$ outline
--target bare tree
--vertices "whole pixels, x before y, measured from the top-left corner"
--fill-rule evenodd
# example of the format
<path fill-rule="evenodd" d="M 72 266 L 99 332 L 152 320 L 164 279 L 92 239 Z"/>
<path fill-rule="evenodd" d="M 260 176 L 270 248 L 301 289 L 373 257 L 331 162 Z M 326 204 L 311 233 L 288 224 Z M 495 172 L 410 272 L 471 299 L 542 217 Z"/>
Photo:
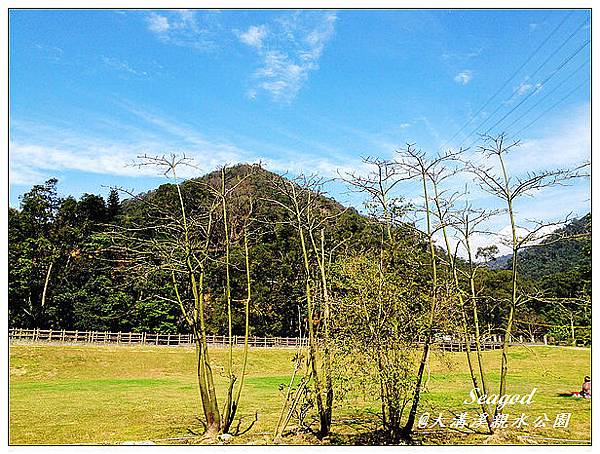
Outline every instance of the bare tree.
<path fill-rule="evenodd" d="M 442 214 L 442 202 L 438 192 L 437 184 L 449 175 L 443 164 L 454 159 L 457 153 L 449 153 L 437 156 L 429 160 L 422 151 L 415 148 L 414 144 L 407 144 L 406 148 L 397 150 L 398 159 L 395 163 L 405 171 L 407 175 L 418 180 L 422 188 L 423 209 L 425 216 L 426 235 L 429 249 L 431 273 L 432 277 L 429 301 L 429 315 L 425 327 L 425 339 L 415 385 L 411 408 L 405 428 L 405 432 L 408 437 L 413 429 L 419 404 L 422 387 L 424 371 L 428 361 L 435 328 L 436 317 L 440 312 L 442 300 L 442 285 L 440 285 L 438 265 L 439 260 L 434 238 L 435 233 L 441 230 L 446 240 L 445 226 L 446 214 Z M 433 221 L 436 214 L 439 220 L 437 227 Z M 447 240 L 448 257 L 452 257 Z"/>
<path fill-rule="evenodd" d="M 511 235 L 507 242 L 512 251 L 511 272 L 511 295 L 503 338 L 499 394 L 505 394 L 508 368 L 508 358 L 507 353 L 514 322 L 515 310 L 528 296 L 519 293 L 518 257 L 521 250 L 529 245 L 539 242 L 548 234 L 549 229 L 555 228 L 569 219 L 559 222 L 536 222 L 532 228 L 527 229 L 519 225 L 515 208 L 515 201 L 533 194 L 542 189 L 566 184 L 569 180 L 583 176 L 581 170 L 584 166 L 573 169 L 562 169 L 537 172 L 531 172 L 523 177 L 511 177 L 506 164 L 506 155 L 520 145 L 518 141 L 507 142 L 504 133 L 495 137 L 491 136 L 483 136 L 484 145 L 479 147 L 479 151 L 486 160 L 495 159 L 498 165 L 499 173 L 493 167 L 477 166 L 471 163 L 467 163 L 467 170 L 475 175 L 481 188 L 505 203 L 511 230 Z M 502 412 L 496 407 L 495 414 Z"/>
<path fill-rule="evenodd" d="M 499 214 L 501 210 L 492 210 L 474 209 L 468 201 L 461 210 L 456 210 L 450 214 L 452 221 L 452 227 L 459 245 L 461 245 L 466 253 L 467 264 L 466 268 L 454 265 L 454 273 L 456 284 L 471 304 L 471 314 L 473 323 L 474 339 L 480 384 L 472 377 L 473 384 L 477 391 L 478 395 L 487 395 L 488 391 L 485 368 L 482 354 L 481 333 L 478 304 L 478 293 L 476 289 L 476 277 L 480 270 L 487 265 L 487 261 L 476 261 L 479 255 L 488 256 L 497 252 L 497 246 L 480 249 L 473 255 L 472 240 L 474 235 L 486 235 L 491 233 L 480 227 L 491 218 Z M 482 409 L 487 416 L 488 427 L 489 431 L 493 432 L 491 413 L 484 402 Z M 458 274 L 462 274 L 468 281 L 468 290 L 461 289 L 458 280 Z M 467 358 L 472 371 L 470 356 L 470 341 L 469 334 L 467 334 Z M 466 310 L 464 310 L 465 332 L 469 333 L 466 327 L 467 323 Z"/>
<path fill-rule="evenodd" d="M 416 294 L 415 277 L 420 267 L 417 260 L 410 260 L 408 251 L 417 248 L 407 249 L 405 243 L 399 243 L 399 233 L 405 234 L 407 226 L 401 221 L 406 209 L 403 199 L 394 195 L 396 187 L 402 182 L 412 179 L 414 175 L 390 160 L 368 157 L 362 160 L 371 170 L 367 175 L 347 174 L 344 178 L 353 191 L 367 196 L 366 204 L 368 216 L 379 231 L 379 249 L 342 262 L 342 278 L 348 295 L 337 302 L 339 322 L 342 342 L 346 337 L 362 354 L 366 354 L 375 365 L 381 403 L 381 421 L 389 442 L 396 443 L 407 434 L 406 427 L 402 424 L 404 411 L 412 397 L 414 354 L 421 317 L 414 312 L 419 303 L 424 301 L 423 295 Z M 400 270 L 395 262 L 401 249 L 409 263 L 407 268 Z M 404 239 L 413 239 L 409 235 Z"/>
<path fill-rule="evenodd" d="M 306 303 L 308 342 L 308 360 L 309 371 L 314 387 L 320 426 L 318 436 L 323 437 L 329 434 L 331 423 L 334 394 L 333 389 L 329 332 L 330 320 L 330 300 L 326 266 L 325 226 L 333 221 L 340 213 L 327 214 L 322 205 L 324 179 L 314 176 L 301 175 L 292 181 L 278 176 L 271 180 L 278 198 L 269 199 L 270 202 L 284 209 L 288 216 L 284 222 L 290 224 L 296 230 L 302 255 L 305 278 L 304 295 Z M 323 311 L 317 311 L 316 290 L 318 286 L 314 281 L 315 273 L 320 284 Z M 320 343 L 317 334 L 317 324 L 324 327 Z M 321 366 L 319 359 L 320 344 L 323 344 L 323 358 Z M 287 424 L 278 424 L 278 429 L 281 433 Z M 316 260 L 318 272 L 313 272 L 313 264 Z M 293 405 L 290 412 L 296 407 Z M 320 239 L 316 240 L 319 233 Z"/>
<path fill-rule="evenodd" d="M 229 200 L 240 181 L 230 187 L 226 185 L 226 167 L 221 168 L 220 188 L 197 182 L 210 196 L 199 206 L 190 206 L 179 173 L 180 167 L 192 165 L 187 157 L 172 154 L 167 156 L 141 156 L 138 166 L 151 166 L 161 170 L 166 177 L 172 180 L 175 191 L 175 199 L 168 192 L 166 200 L 157 200 L 150 194 L 138 195 L 125 191 L 144 211 L 143 217 L 127 216 L 123 224 L 112 226 L 109 236 L 113 243 L 112 249 L 117 253 L 121 271 L 132 273 L 144 278 L 156 274 L 169 276 L 172 291 L 155 297 L 177 304 L 182 316 L 193 335 L 196 347 L 199 396 L 204 415 L 205 437 L 210 438 L 229 430 L 234 419 L 240 398 L 247 363 L 251 286 L 248 244 L 251 204 L 245 216 L 241 216 L 241 226 L 234 233 L 229 218 Z M 223 414 L 219 408 L 213 369 L 207 337 L 207 272 L 210 264 L 224 267 L 226 272 L 225 292 L 228 315 L 229 355 L 227 370 L 228 385 Z M 237 378 L 233 372 L 230 264 L 229 252 L 232 242 L 231 235 L 233 231 L 237 242 L 243 241 L 247 290 L 244 307 L 245 317 L 245 344 L 241 379 L 236 393 L 234 388 Z M 219 218 L 222 226 L 224 240 L 221 245 L 215 243 Z M 219 250 L 225 251 L 223 260 L 217 254 Z"/>

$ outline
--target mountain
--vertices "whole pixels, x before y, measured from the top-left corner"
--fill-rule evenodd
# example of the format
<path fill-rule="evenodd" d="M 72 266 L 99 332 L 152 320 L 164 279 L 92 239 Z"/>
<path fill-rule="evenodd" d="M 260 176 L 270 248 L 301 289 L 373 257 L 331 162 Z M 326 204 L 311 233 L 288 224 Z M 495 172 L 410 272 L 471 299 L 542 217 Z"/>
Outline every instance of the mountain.
<path fill-rule="evenodd" d="M 586 215 L 572 221 L 564 227 L 556 230 L 538 245 L 522 250 L 519 254 L 519 270 L 522 276 L 530 280 L 543 282 L 546 286 L 558 287 L 551 282 L 561 282 L 561 286 L 565 287 L 564 278 L 568 276 L 570 281 L 578 281 L 582 286 L 586 286 L 591 280 L 591 212 Z M 489 268 L 499 270 L 505 270 L 511 267 L 512 254 L 501 256 L 490 264 Z M 559 293 L 565 293 L 562 289 Z"/>

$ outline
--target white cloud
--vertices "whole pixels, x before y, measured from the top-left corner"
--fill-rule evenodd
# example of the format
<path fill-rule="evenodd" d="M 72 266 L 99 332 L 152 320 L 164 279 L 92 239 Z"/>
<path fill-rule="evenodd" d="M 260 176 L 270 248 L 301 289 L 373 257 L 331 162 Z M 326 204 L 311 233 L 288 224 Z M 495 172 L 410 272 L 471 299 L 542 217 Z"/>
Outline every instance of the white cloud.
<path fill-rule="evenodd" d="M 239 34 L 240 41 L 252 47 L 259 48 L 263 47 L 263 40 L 268 32 L 267 27 L 263 25 L 258 26 L 250 26 L 246 32 Z"/>
<path fill-rule="evenodd" d="M 483 52 L 483 48 L 477 49 L 479 50 L 468 52 L 452 52 L 448 51 L 443 53 L 440 57 L 444 60 L 448 60 L 460 62 L 464 62 L 479 56 Z"/>
<path fill-rule="evenodd" d="M 460 72 L 454 77 L 454 81 L 457 83 L 464 85 L 468 84 L 472 79 L 473 77 L 473 72 L 470 70 L 464 70 Z"/>
<path fill-rule="evenodd" d="M 139 176 L 158 176 L 154 168 L 138 168 L 130 165 L 141 155 L 161 155 L 171 153 L 184 154 L 192 159 L 198 168 L 184 169 L 180 176 L 187 178 L 201 175 L 226 163 L 255 162 L 261 160 L 271 169 L 278 172 L 309 173 L 314 172 L 327 177 L 336 177 L 338 168 L 345 172 L 361 165 L 359 160 L 339 155 L 331 148 L 327 157 L 307 152 L 303 149 L 294 150 L 274 147 L 270 144 L 255 143 L 251 148 L 265 153 L 271 148 L 269 156 L 257 154 L 245 146 L 239 146 L 224 139 L 209 138 L 192 125 L 179 122 L 138 107 L 122 104 L 126 110 L 142 121 L 142 126 L 127 124 L 94 118 L 94 124 L 103 124 L 103 130 L 85 131 L 67 126 L 59 127 L 37 122 L 12 120 L 11 124 L 10 159 L 10 183 L 18 185 L 36 184 L 60 172 L 76 171 L 100 174 L 132 177 Z M 325 145 L 311 142 L 310 149 L 327 149 Z M 247 144 L 242 138 L 237 141 Z"/>
<path fill-rule="evenodd" d="M 337 18 L 333 11 L 301 10 L 286 13 L 267 24 L 249 26 L 245 31 L 233 30 L 240 42 L 249 47 L 259 57 L 259 66 L 253 73 L 253 83 L 246 92 L 248 99 L 255 99 L 262 93 L 267 93 L 275 101 L 289 103 L 295 98 L 309 77 L 310 73 L 317 70 L 325 47 L 333 35 Z M 209 51 L 227 45 L 228 41 L 222 34 L 223 29 L 218 20 L 218 13 L 210 11 L 177 10 L 158 13 L 152 12 L 146 18 L 148 30 L 154 34 L 163 43 L 194 48 L 203 51 Z"/>
<path fill-rule="evenodd" d="M 240 35 L 240 39 L 256 51 L 261 61 L 261 66 L 255 71 L 253 75 L 257 82 L 252 91 L 254 99 L 261 91 L 268 93 L 274 100 L 284 102 L 291 102 L 297 95 L 304 83 L 308 80 L 309 74 L 319 68 L 319 61 L 326 45 L 333 35 L 337 16 L 331 12 L 307 12 L 301 11 L 277 19 L 269 28 L 268 34 L 266 26 L 251 26 L 245 34 Z"/>
<path fill-rule="evenodd" d="M 11 125 L 11 140 L 9 145 L 10 159 L 10 180 L 12 184 L 33 184 L 62 171 L 77 171 L 120 176 L 132 176 L 157 175 L 152 169 L 139 169 L 130 165 L 140 154 L 161 155 L 172 152 L 192 157 L 200 169 L 187 169 L 183 177 L 195 176 L 211 170 L 226 162 L 238 162 L 251 160 L 251 156 L 244 150 L 222 140 L 209 139 L 188 125 L 177 123 L 140 109 L 129 108 L 129 111 L 147 123 L 149 127 L 140 128 L 126 125 L 119 125 L 118 129 L 111 127 L 111 121 L 106 121 L 106 130 L 99 134 L 67 127 L 58 127 L 36 123 L 13 121 Z M 114 132 L 118 133 L 116 139 Z"/>
<path fill-rule="evenodd" d="M 515 89 L 515 93 L 519 96 L 523 96 L 524 95 L 533 89 L 537 92 L 538 91 L 542 88 L 542 84 L 541 83 L 531 84 L 524 82 L 523 82 Z"/>
<path fill-rule="evenodd" d="M 519 147 L 509 154 L 508 163 L 511 171 L 518 173 L 542 169 L 574 166 L 591 159 L 591 129 L 589 105 L 585 104 L 576 108 L 569 112 L 563 112 L 559 119 L 547 123 L 541 136 L 528 138 L 524 137 Z"/>
<path fill-rule="evenodd" d="M 56 46 L 52 46 L 42 45 L 36 42 L 33 46 L 42 56 L 44 58 L 54 63 L 59 63 L 63 58 L 64 54 L 64 50 L 61 48 Z"/>
<path fill-rule="evenodd" d="M 153 12 L 146 16 L 146 21 L 149 31 L 155 35 L 162 42 L 178 46 L 194 48 L 201 51 L 207 51 L 212 50 L 218 46 L 217 32 L 220 31 L 220 25 L 217 19 L 218 12 L 210 10 L 200 12 L 193 10 L 187 10 L 171 10 L 160 13 L 160 14 Z"/>
<path fill-rule="evenodd" d="M 207 143 L 205 147 L 191 146 L 183 146 L 173 147 L 168 141 L 132 143 L 126 141 L 103 139 L 90 140 L 74 131 L 68 139 L 70 144 L 49 141 L 45 144 L 29 143 L 25 141 L 11 141 L 9 145 L 10 155 L 10 184 L 35 184 L 57 172 L 72 171 L 121 176 L 157 176 L 161 173 L 151 168 L 139 168 L 132 165 L 140 155 L 162 155 L 172 152 L 185 155 L 192 158 L 199 169 L 184 169 L 180 176 L 187 178 L 200 175 L 211 170 L 224 162 L 239 162 L 243 160 L 243 154 L 236 154 L 230 146 L 218 143 Z"/>
<path fill-rule="evenodd" d="M 151 32 L 159 34 L 163 34 L 167 32 L 170 28 L 168 18 L 155 13 L 151 13 L 147 19 L 148 27 Z"/>
<path fill-rule="evenodd" d="M 532 86 L 531 84 L 521 83 L 519 87 L 518 87 L 516 91 L 518 95 L 522 95 L 529 91 L 530 90 Z"/>
<path fill-rule="evenodd" d="M 134 67 L 126 61 L 111 57 L 102 56 L 102 60 L 106 67 L 127 74 L 138 77 L 145 78 L 149 76 L 148 72 Z"/>

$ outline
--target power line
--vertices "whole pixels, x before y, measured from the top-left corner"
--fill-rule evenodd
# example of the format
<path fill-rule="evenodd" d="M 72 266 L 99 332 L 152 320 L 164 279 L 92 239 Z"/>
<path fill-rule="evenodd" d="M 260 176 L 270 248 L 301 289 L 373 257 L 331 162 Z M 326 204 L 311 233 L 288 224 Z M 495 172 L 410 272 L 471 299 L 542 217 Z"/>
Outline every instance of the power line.
<path fill-rule="evenodd" d="M 526 59 L 499 88 L 480 108 L 459 130 L 455 132 L 451 138 L 445 141 L 444 145 L 451 143 L 453 139 L 469 125 L 489 104 L 510 82 L 531 60 L 558 30 L 575 11 L 570 11 L 562 20 L 551 32 Z"/>
<path fill-rule="evenodd" d="M 540 86 L 542 87 L 556 74 L 571 60 L 589 44 L 591 40 L 587 40 L 573 53 L 566 59 L 549 75 L 541 82 Z M 535 93 L 540 89 L 534 89 L 523 99 L 515 106 L 509 111 L 501 118 L 497 121 L 483 133 L 485 135 L 498 125 L 525 102 Z M 468 146 L 470 147 L 479 140 L 477 138 Z"/>
<path fill-rule="evenodd" d="M 548 92 L 542 97 L 533 105 L 528 109 L 520 116 L 518 117 L 512 122 L 504 128 L 506 132 L 514 125 L 519 121 L 525 117 L 531 111 L 538 106 L 548 98 L 562 86 L 574 76 L 577 72 L 583 68 L 588 64 L 590 60 L 588 59 L 579 66 L 568 76 L 564 79 L 550 91 Z"/>
<path fill-rule="evenodd" d="M 514 135 L 517 136 L 526 129 L 528 128 L 536 122 L 546 114 L 557 106 L 564 101 L 576 91 L 583 86 L 589 81 L 589 77 L 585 77 L 587 78 L 580 84 L 570 91 L 558 101 L 554 104 L 545 110 L 537 117 L 532 121 L 515 133 Z"/>
<path fill-rule="evenodd" d="M 554 52 L 547 57 L 542 64 L 538 66 L 538 69 L 528 78 L 533 79 L 545 64 L 560 51 L 567 43 L 569 41 L 586 25 L 590 18 L 586 18 L 565 40 Z"/>
<path fill-rule="evenodd" d="M 553 51 L 544 61 L 544 62 L 539 65 L 534 72 L 529 78 L 532 78 L 539 73 L 539 72 L 548 62 L 553 57 L 571 40 L 580 29 L 584 27 L 589 20 L 589 18 L 586 18 L 561 44 L 558 48 Z M 504 105 L 504 103 L 508 102 L 514 95 L 514 91 L 513 94 L 496 108 L 493 112 L 463 139 L 459 145 L 459 147 L 461 146 L 474 134 L 496 114 Z M 586 42 L 589 43 L 589 40 Z"/>

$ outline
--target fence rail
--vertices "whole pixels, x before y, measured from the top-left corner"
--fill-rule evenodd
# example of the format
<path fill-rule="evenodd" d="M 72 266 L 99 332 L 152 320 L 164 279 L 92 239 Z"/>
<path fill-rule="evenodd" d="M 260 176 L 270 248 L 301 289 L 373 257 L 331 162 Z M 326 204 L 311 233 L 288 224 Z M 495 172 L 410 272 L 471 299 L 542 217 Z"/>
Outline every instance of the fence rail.
<path fill-rule="evenodd" d="M 143 345 L 176 346 L 190 346 L 194 344 L 194 340 L 191 334 L 164 334 L 140 332 L 102 332 L 92 331 L 10 328 L 9 333 L 9 341 L 75 343 Z M 307 338 L 273 337 L 261 337 L 251 336 L 248 340 L 249 346 L 256 348 L 291 347 L 289 348 L 307 346 Z M 446 351 L 466 351 L 466 345 L 463 339 L 451 336 L 438 336 L 434 342 L 434 346 Z M 502 337 L 498 335 L 491 335 L 482 340 L 481 345 L 484 350 L 498 349 L 502 347 Z M 229 336 L 207 335 L 207 343 L 212 346 L 229 347 Z M 547 341 L 544 335 L 544 340 L 526 339 L 520 336 L 511 338 L 510 344 L 546 345 Z M 244 336 L 232 336 L 232 345 L 237 346 L 244 346 Z M 470 349 L 475 350 L 475 345 L 472 341 Z"/>
<path fill-rule="evenodd" d="M 79 343 L 114 344 L 137 344 L 171 346 L 187 346 L 195 344 L 192 334 L 166 334 L 139 332 L 99 332 L 95 331 L 27 329 L 11 328 L 9 332 L 9 341 L 16 341 Z M 307 341 L 305 338 L 265 337 L 250 336 L 248 340 L 249 347 L 296 347 L 306 345 Z M 207 335 L 207 343 L 213 346 L 229 346 L 229 336 Z M 233 346 L 244 346 L 244 336 L 232 336 Z"/>

